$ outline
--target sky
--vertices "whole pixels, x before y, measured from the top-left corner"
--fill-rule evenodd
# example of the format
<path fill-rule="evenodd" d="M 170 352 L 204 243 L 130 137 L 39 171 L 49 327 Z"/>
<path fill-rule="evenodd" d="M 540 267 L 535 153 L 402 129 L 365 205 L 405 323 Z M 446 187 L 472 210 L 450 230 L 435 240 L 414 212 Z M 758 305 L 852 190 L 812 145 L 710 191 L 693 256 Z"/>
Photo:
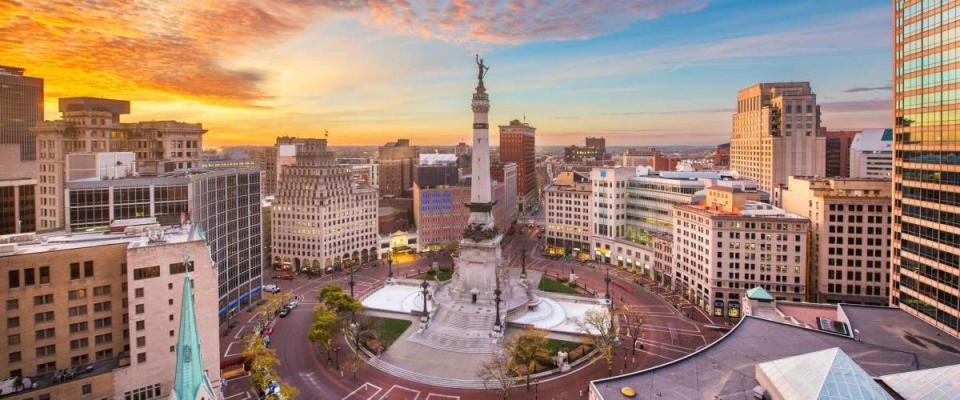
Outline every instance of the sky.
<path fill-rule="evenodd" d="M 491 100 L 490 126 L 524 118 L 537 128 L 537 145 L 582 144 L 584 136 L 604 136 L 611 145 L 645 145 L 718 144 L 729 140 L 737 90 L 759 82 L 810 81 L 823 110 L 823 125 L 832 130 L 890 126 L 891 16 L 889 1 L 579 0 L 276 0 L 259 2 L 235 0 L 0 0 L 0 64 L 25 67 L 28 75 L 45 78 L 45 119 L 58 119 L 57 97 L 90 96 L 131 100 L 133 112 L 122 121 L 175 120 L 203 123 L 205 147 L 273 143 L 276 136 L 322 137 L 327 130 L 331 145 L 374 145 L 405 137 L 420 145 L 452 145 L 472 135 L 471 95 L 476 85 L 476 53 L 491 67 L 484 82 Z"/>

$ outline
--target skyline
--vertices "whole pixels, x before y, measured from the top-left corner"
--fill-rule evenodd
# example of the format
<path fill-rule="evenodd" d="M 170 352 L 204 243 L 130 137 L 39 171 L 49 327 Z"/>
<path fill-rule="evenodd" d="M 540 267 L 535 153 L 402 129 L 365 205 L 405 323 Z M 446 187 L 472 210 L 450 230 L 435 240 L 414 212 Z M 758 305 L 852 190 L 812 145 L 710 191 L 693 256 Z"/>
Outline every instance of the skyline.
<path fill-rule="evenodd" d="M 124 121 L 168 119 L 202 123 L 208 131 L 203 140 L 206 147 L 272 143 L 277 135 L 318 136 L 328 129 L 331 145 L 379 145 L 403 136 L 420 145 L 452 145 L 469 137 L 469 115 L 463 112 L 472 92 L 473 54 L 480 52 L 492 68 L 486 80 L 492 103 L 491 123 L 498 126 L 523 117 L 538 129 L 538 145 L 580 144 L 585 136 L 605 136 L 610 145 L 660 145 L 715 144 L 729 141 L 736 90 L 764 81 L 810 81 L 823 109 L 823 125 L 831 130 L 890 126 L 890 15 L 888 5 L 859 0 L 837 4 L 813 1 L 759 6 L 745 1 L 616 1 L 580 8 L 571 0 L 524 5 L 520 0 L 480 7 L 479 2 L 456 0 L 437 6 L 415 1 L 368 5 L 364 2 L 320 2 L 308 6 L 292 0 L 259 5 L 237 2 L 228 6 L 195 2 L 189 8 L 172 3 L 152 4 L 148 2 L 0 4 L 0 59 L 46 81 L 46 119 L 58 119 L 57 97 L 92 96 L 131 100 L 132 112 Z"/>

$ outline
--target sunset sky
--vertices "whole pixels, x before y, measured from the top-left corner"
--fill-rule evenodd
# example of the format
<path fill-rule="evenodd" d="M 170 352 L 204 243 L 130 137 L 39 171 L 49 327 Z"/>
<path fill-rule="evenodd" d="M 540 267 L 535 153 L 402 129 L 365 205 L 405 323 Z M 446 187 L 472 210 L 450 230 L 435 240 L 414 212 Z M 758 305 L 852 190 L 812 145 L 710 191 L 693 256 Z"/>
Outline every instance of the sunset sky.
<path fill-rule="evenodd" d="M 823 122 L 830 130 L 890 126 L 890 3 L 885 1 L 530 0 L 459 0 L 432 2 L 413 0 L 281 0 L 257 2 L 225 0 L 118 0 L 80 1 L 0 0 L 0 64 L 26 67 L 28 75 L 46 79 L 46 119 L 59 119 L 55 99 L 66 96 L 97 96 L 132 100 L 132 112 L 124 121 L 167 119 L 204 123 L 206 146 L 272 143 L 277 135 L 319 136 L 325 128 L 333 145 L 380 144 L 403 136 L 423 145 L 454 144 L 471 135 L 470 96 L 476 84 L 475 53 L 480 52 L 491 67 L 486 83 L 491 99 L 491 126 L 525 116 L 538 130 L 537 144 L 581 144 L 585 135 L 604 135 L 610 144 L 717 144 L 728 140 L 736 90 L 761 81 L 809 80 L 823 107 Z"/>

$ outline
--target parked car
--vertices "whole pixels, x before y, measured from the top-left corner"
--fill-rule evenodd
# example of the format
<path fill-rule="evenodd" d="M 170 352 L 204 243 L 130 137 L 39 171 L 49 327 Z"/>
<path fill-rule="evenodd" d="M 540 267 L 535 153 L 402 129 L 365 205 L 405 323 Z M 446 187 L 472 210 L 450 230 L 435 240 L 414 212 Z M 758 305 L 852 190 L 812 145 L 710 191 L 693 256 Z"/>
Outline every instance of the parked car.
<path fill-rule="evenodd" d="M 276 293 L 280 292 L 280 287 L 277 285 L 273 284 L 263 285 L 263 290 L 270 293 Z"/>
<path fill-rule="evenodd" d="M 292 274 L 286 273 L 282 273 L 277 275 L 276 274 L 273 278 L 275 279 L 286 280 L 293 280 L 294 278 Z"/>
<path fill-rule="evenodd" d="M 290 310 L 289 308 L 285 306 L 286 307 L 282 307 L 279 312 L 279 316 L 282 318 L 286 317 L 290 312 Z"/>
<path fill-rule="evenodd" d="M 291 301 L 287 306 L 290 310 L 292 310 L 298 306 L 300 301 L 295 299 Z"/>
<path fill-rule="evenodd" d="M 272 327 L 268 327 L 262 331 L 262 333 L 264 336 L 268 336 L 273 334 L 273 329 Z"/>

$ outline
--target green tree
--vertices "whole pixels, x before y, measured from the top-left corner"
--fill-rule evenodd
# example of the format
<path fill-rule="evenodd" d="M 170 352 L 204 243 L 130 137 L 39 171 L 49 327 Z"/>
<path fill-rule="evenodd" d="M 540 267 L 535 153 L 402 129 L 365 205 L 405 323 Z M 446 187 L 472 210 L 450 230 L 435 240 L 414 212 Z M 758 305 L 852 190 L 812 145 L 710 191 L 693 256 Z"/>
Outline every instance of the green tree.
<path fill-rule="evenodd" d="M 361 311 L 363 307 L 359 301 L 342 290 L 338 284 L 328 284 L 322 288 L 317 300 L 323 303 L 341 317 Z"/>
<path fill-rule="evenodd" d="M 534 329 L 529 329 L 524 334 L 513 337 L 505 346 L 506 350 L 510 357 L 512 368 L 517 375 L 525 375 L 526 385 L 528 391 L 530 386 L 530 376 L 535 371 L 537 363 L 549 360 L 550 355 L 547 346 L 546 332 Z"/>
<path fill-rule="evenodd" d="M 267 347 L 263 338 L 261 335 L 252 334 L 247 336 L 246 344 L 242 353 L 243 358 L 250 364 L 251 382 L 258 388 L 264 388 L 273 377 L 275 368 L 281 363 L 273 350 Z"/>
<path fill-rule="evenodd" d="M 314 319 L 308 334 L 308 339 L 313 343 L 320 345 L 326 353 L 328 364 L 331 362 L 331 354 L 338 334 L 342 328 L 342 324 L 336 313 L 324 304 L 319 304 L 314 309 Z"/>

